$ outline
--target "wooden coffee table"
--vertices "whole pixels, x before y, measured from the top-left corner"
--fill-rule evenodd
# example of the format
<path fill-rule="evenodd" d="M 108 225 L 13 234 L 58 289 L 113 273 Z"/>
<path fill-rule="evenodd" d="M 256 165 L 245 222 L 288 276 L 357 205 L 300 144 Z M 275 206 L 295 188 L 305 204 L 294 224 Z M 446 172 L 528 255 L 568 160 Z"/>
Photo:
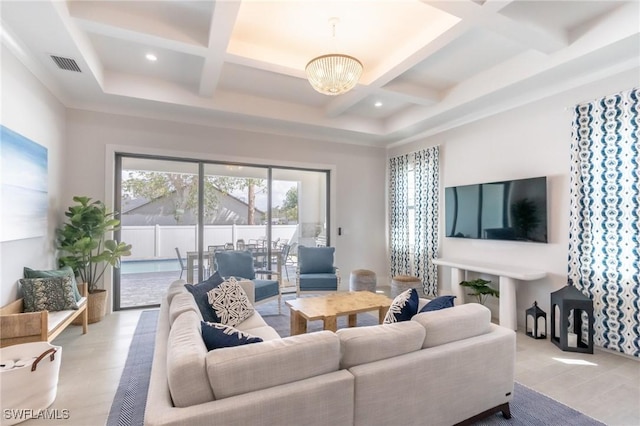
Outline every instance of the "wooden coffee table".
<path fill-rule="evenodd" d="M 348 327 L 355 327 L 357 323 L 357 313 L 378 310 L 379 320 L 381 324 L 392 301 L 393 300 L 385 296 L 367 291 L 359 291 L 357 292 L 343 292 L 333 293 L 324 296 L 301 298 L 284 302 L 290 307 L 291 327 L 291 335 L 304 334 L 307 330 L 307 321 L 316 320 L 323 320 L 325 330 L 337 331 L 337 316 L 348 315 Z"/>

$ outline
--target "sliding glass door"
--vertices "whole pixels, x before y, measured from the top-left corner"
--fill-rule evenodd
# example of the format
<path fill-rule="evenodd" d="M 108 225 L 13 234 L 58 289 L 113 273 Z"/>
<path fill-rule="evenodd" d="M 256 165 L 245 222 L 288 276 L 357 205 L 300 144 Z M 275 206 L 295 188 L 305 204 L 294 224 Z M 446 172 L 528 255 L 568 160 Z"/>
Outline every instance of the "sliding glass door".
<path fill-rule="evenodd" d="M 170 283 L 180 278 L 194 284 L 209 277 L 215 270 L 214 253 L 221 250 L 249 250 L 253 255 L 256 269 L 272 270 L 282 273 L 283 291 L 295 291 L 295 274 L 297 247 L 301 245 L 313 246 L 328 244 L 328 189 L 329 172 L 325 170 L 306 170 L 258 165 L 205 162 L 196 160 L 165 158 L 121 154 L 117 155 L 116 211 L 120 212 L 122 228 L 116 237 L 132 245 L 132 255 L 124 259 L 114 275 L 114 310 L 157 306 Z"/>

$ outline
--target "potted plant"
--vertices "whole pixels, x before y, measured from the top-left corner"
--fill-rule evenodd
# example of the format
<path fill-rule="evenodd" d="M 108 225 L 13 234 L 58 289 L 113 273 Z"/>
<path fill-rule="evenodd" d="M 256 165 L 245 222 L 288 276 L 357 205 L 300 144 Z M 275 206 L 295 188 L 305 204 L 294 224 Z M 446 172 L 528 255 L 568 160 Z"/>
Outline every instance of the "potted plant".
<path fill-rule="evenodd" d="M 492 282 L 479 278 L 474 280 L 468 281 L 462 281 L 459 285 L 470 288 L 472 292 L 467 294 L 475 297 L 480 304 L 484 305 L 484 304 L 489 296 L 499 297 L 499 291 L 487 285 Z"/>
<path fill-rule="evenodd" d="M 65 214 L 67 219 L 63 226 L 57 230 L 57 248 L 62 251 L 58 262 L 60 266 L 70 266 L 74 271 L 80 282 L 86 283 L 88 288 L 88 311 L 89 323 L 94 323 L 100 321 L 106 313 L 106 290 L 97 287 L 108 266 L 119 267 L 120 263 L 120 257 L 131 255 L 131 245 L 107 238 L 107 233 L 117 230 L 120 224 L 119 220 L 114 218 L 114 212 L 110 212 L 102 201 L 93 201 L 88 197 L 75 196 L 72 200 L 76 203 L 69 207 Z"/>

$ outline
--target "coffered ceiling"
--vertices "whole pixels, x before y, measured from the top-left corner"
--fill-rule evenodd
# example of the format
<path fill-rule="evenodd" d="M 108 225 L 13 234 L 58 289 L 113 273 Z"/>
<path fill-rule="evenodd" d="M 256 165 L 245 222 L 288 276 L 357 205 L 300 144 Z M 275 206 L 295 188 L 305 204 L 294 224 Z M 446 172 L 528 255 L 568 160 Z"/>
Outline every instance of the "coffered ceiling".
<path fill-rule="evenodd" d="M 321 139 L 329 141 L 384 146 L 410 141 L 565 90 L 640 66 L 639 1 L 515 0 L 357 0 L 93 1 L 1 1 L 3 41 L 67 107 Z M 337 52 L 355 56 L 365 65 L 359 85 L 348 94 L 332 97 L 316 93 L 305 79 L 304 68 L 312 57 Z M 81 72 L 60 69 L 51 55 L 74 60 Z M 328 20 L 339 17 L 334 36 Z M 154 63 L 145 58 L 148 53 L 156 56 Z"/>

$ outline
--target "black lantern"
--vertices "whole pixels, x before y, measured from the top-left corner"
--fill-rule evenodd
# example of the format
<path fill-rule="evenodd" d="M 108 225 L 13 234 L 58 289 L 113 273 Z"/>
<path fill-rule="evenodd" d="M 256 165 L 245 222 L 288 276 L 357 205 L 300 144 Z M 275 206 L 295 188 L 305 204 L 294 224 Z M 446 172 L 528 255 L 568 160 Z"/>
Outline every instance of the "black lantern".
<path fill-rule="evenodd" d="M 526 310 L 525 325 L 525 330 L 527 335 L 535 339 L 546 339 L 547 321 L 546 313 L 538 307 L 537 301 L 535 301 L 532 307 Z M 539 319 L 543 319 L 544 324 L 542 327 L 539 322 Z M 530 328 L 529 326 L 529 319 L 531 318 L 533 322 Z"/>
<path fill-rule="evenodd" d="M 573 286 L 570 279 L 567 286 L 555 292 L 551 293 L 551 320 L 552 324 L 551 329 L 552 336 L 551 341 L 564 351 L 587 353 L 593 354 L 594 315 L 593 304 L 592 300 Z M 582 339 L 583 335 L 582 330 L 582 314 L 586 312 L 588 323 L 588 332 L 586 343 Z M 556 333 L 556 319 L 555 319 L 556 307 L 559 311 L 558 327 L 559 337 Z M 570 317 L 573 312 L 573 333 L 569 333 L 568 329 L 570 322 Z"/>

